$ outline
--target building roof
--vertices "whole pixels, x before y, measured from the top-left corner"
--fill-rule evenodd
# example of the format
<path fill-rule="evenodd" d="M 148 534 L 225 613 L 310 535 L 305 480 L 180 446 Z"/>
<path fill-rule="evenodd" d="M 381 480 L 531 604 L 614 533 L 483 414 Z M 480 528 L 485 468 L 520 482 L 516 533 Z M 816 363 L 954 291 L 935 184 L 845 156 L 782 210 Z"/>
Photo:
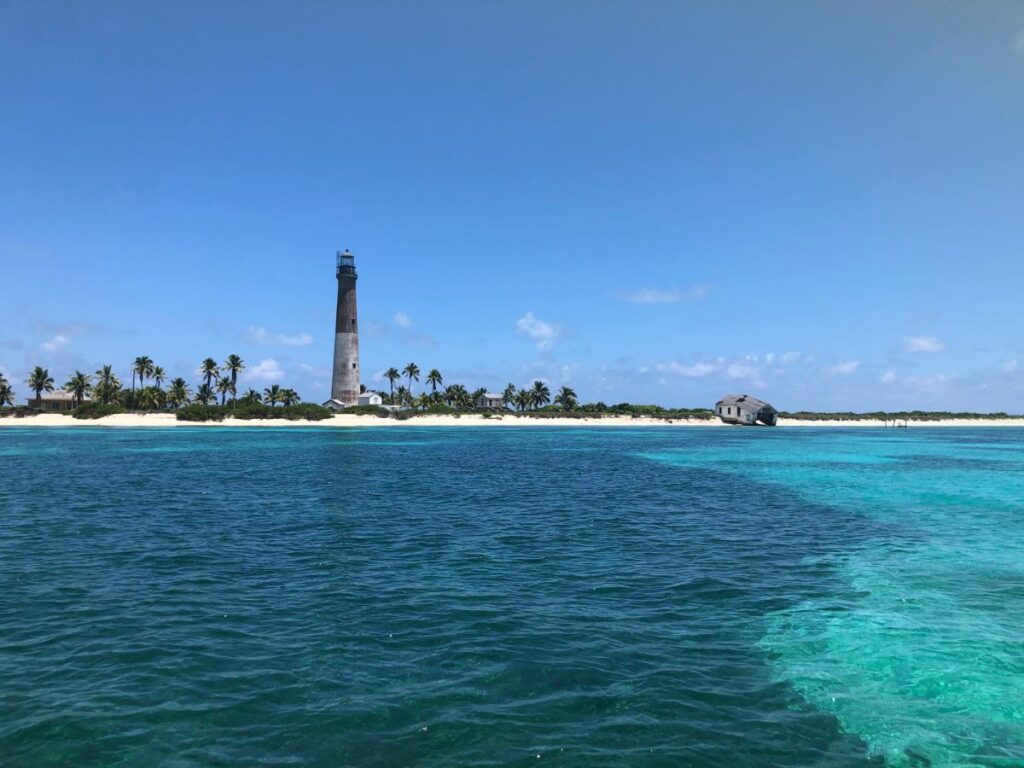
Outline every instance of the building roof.
<path fill-rule="evenodd" d="M 742 395 L 728 394 L 716 403 L 716 407 L 721 406 L 736 406 L 751 410 L 760 411 L 764 409 L 775 411 L 774 407 L 763 401 L 748 395 Z"/>
<path fill-rule="evenodd" d="M 489 392 L 485 392 L 477 399 L 486 399 L 503 400 L 503 394 L 497 394 Z"/>
<path fill-rule="evenodd" d="M 74 400 L 74 394 L 68 391 L 61 389 L 50 392 L 42 392 L 40 398 L 41 400 L 64 401 Z M 29 399 L 35 400 L 34 397 Z"/>

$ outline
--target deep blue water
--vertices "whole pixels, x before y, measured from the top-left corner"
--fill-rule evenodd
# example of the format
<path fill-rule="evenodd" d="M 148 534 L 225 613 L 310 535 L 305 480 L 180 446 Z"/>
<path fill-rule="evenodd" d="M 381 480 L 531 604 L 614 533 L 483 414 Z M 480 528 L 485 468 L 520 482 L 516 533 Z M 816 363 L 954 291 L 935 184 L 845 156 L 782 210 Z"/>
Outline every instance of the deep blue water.
<path fill-rule="evenodd" d="M 159 429 L 0 429 L 0 766 L 711 766 L 1024 765 L 1024 430 L 627 429 Z"/>

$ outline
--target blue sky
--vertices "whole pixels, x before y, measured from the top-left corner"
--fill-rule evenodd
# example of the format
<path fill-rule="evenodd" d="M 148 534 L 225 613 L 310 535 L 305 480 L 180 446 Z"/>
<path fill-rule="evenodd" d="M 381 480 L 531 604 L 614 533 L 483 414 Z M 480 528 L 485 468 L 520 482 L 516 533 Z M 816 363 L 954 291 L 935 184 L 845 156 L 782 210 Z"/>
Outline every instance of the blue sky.
<path fill-rule="evenodd" d="M 333 333 L 335 250 L 349 246 L 358 257 L 364 384 L 389 365 L 441 369 L 447 381 L 494 388 L 539 379 L 573 386 L 583 399 L 702 406 L 728 391 L 757 393 L 783 409 L 935 408 L 1020 411 L 1024 384 L 1024 3 L 812 3 L 552 2 L 492 3 L 0 3 L 0 371 L 20 383 L 35 364 L 48 366 L 60 384 L 71 371 L 112 363 L 124 374 L 139 353 L 191 381 L 201 358 L 239 352 L 250 366 L 244 385 L 294 385 L 307 401 L 327 397 Z"/>

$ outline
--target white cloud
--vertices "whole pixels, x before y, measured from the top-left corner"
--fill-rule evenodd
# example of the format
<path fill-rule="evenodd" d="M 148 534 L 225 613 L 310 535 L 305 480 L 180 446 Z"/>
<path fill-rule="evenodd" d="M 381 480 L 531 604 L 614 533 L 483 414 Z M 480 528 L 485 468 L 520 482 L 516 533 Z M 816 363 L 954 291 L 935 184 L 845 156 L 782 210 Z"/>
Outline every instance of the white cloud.
<path fill-rule="evenodd" d="M 42 343 L 42 348 L 47 351 L 55 351 L 64 347 L 69 343 L 69 339 L 65 336 L 61 334 L 57 334 L 48 340 Z"/>
<path fill-rule="evenodd" d="M 542 321 L 531 312 L 527 313 L 517 321 L 517 332 L 530 338 L 535 344 L 538 350 L 543 351 L 550 350 L 561 335 L 562 330 L 559 325 Z"/>
<path fill-rule="evenodd" d="M 394 321 L 399 328 L 408 328 L 412 325 L 412 321 L 409 315 L 403 312 L 399 311 L 394 314 Z"/>
<path fill-rule="evenodd" d="M 1012 373 L 1018 370 L 1019 364 L 1017 360 L 1011 360 L 1004 363 L 1002 367 L 1003 372 Z"/>
<path fill-rule="evenodd" d="M 860 367 L 860 361 L 847 361 L 845 362 L 839 362 L 829 367 L 826 372 L 831 375 L 846 375 L 854 373 Z"/>
<path fill-rule="evenodd" d="M 945 348 L 945 344 L 940 340 L 934 337 L 921 336 L 917 337 L 904 337 L 904 343 L 905 349 L 910 352 L 942 352 Z"/>
<path fill-rule="evenodd" d="M 700 378 L 711 374 L 718 370 L 718 366 L 707 362 L 701 361 L 693 364 L 687 365 L 676 362 L 660 363 L 655 365 L 654 369 L 661 373 L 669 373 L 691 378 Z"/>
<path fill-rule="evenodd" d="M 279 363 L 274 358 L 266 358 L 256 365 L 248 368 L 243 373 L 243 379 L 247 380 L 267 382 L 276 382 L 282 380 L 284 376 L 284 372 Z"/>
<path fill-rule="evenodd" d="M 684 290 L 676 288 L 669 289 L 643 288 L 624 295 L 623 299 L 631 303 L 646 304 L 673 303 L 698 300 L 705 297 L 708 289 L 706 285 L 697 285 Z"/>
<path fill-rule="evenodd" d="M 292 335 L 280 333 L 273 333 L 261 326 L 249 326 L 244 336 L 245 341 L 259 345 L 274 346 L 302 347 L 311 345 L 314 340 L 311 334 L 303 332 Z"/>
<path fill-rule="evenodd" d="M 757 372 L 755 368 L 751 366 L 738 363 L 731 363 L 726 370 L 726 374 L 729 379 L 753 379 L 757 377 Z"/>
<path fill-rule="evenodd" d="M 894 382 L 896 378 L 894 371 L 890 370 L 879 377 L 879 381 L 886 384 Z"/>

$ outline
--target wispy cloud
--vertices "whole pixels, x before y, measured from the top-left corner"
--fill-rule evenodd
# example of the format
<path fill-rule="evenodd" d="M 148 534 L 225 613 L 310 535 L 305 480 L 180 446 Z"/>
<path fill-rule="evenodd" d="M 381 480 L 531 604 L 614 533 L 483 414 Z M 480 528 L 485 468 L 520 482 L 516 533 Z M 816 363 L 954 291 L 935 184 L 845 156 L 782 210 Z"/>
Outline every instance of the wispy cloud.
<path fill-rule="evenodd" d="M 860 361 L 841 361 L 829 366 L 825 371 L 830 375 L 848 375 L 857 371 L 860 366 Z"/>
<path fill-rule="evenodd" d="M 1017 371 L 1019 366 L 1018 360 L 1010 360 L 1003 363 L 1002 368 L 1003 372 L 1012 373 Z"/>
<path fill-rule="evenodd" d="M 1024 56 L 1024 28 L 1015 34 L 1012 38 L 1010 47 L 1013 54 L 1020 56 Z"/>
<path fill-rule="evenodd" d="M 695 301 L 705 297 L 709 288 L 705 285 L 698 285 L 685 289 L 673 288 L 669 289 L 647 288 L 642 288 L 623 295 L 623 300 L 633 303 L 642 304 L 652 304 L 675 303 L 686 301 Z"/>
<path fill-rule="evenodd" d="M 243 337 L 245 341 L 259 345 L 270 346 L 302 347 L 311 345 L 314 340 L 311 334 L 304 332 L 292 335 L 272 332 L 261 326 L 249 326 Z"/>
<path fill-rule="evenodd" d="M 45 350 L 49 352 L 56 351 L 65 347 L 68 345 L 69 341 L 68 337 L 62 334 L 56 334 L 49 339 L 43 342 L 41 346 Z"/>
<path fill-rule="evenodd" d="M 284 379 L 284 372 L 277 360 L 270 358 L 265 358 L 257 364 L 246 369 L 243 372 L 242 376 L 244 380 L 267 382 L 276 382 Z"/>
<path fill-rule="evenodd" d="M 889 370 L 883 374 L 879 377 L 879 381 L 886 384 L 892 383 L 896 380 L 896 376 L 893 370 Z"/>
<path fill-rule="evenodd" d="M 546 322 L 536 317 L 530 310 L 517 321 L 517 332 L 531 339 L 539 351 L 547 351 L 551 349 L 562 334 L 562 329 L 558 324 Z"/>
<path fill-rule="evenodd" d="M 690 378 L 701 378 L 709 375 L 719 370 L 719 366 L 711 363 L 701 361 L 690 364 L 684 364 L 673 361 L 671 362 L 659 363 L 654 366 L 654 370 L 660 373 L 672 374 Z"/>
<path fill-rule="evenodd" d="M 394 316 L 394 323 L 400 328 L 406 329 L 412 326 L 412 321 L 409 315 L 401 311 L 397 311 Z"/>
<path fill-rule="evenodd" d="M 945 349 L 945 345 L 939 338 L 924 336 L 919 336 L 915 337 L 905 337 L 903 341 L 905 349 L 910 352 L 940 352 Z"/>

